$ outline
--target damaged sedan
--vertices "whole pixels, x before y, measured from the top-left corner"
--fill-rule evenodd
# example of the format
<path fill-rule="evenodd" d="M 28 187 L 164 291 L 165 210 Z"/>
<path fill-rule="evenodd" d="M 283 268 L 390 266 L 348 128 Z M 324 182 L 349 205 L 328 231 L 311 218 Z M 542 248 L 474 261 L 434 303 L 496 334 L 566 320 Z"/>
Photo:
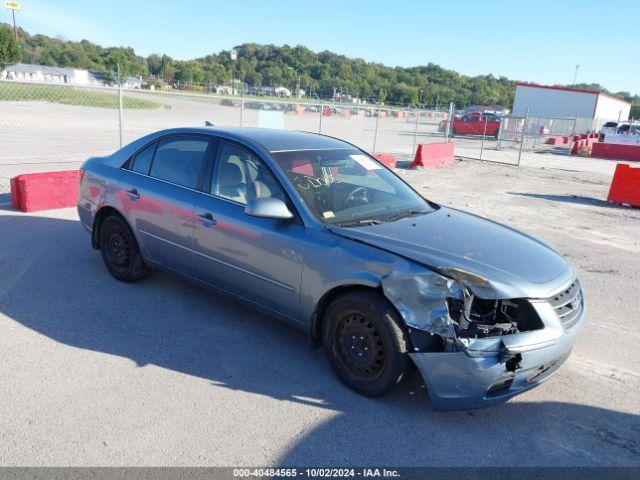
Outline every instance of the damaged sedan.
<path fill-rule="evenodd" d="M 100 251 L 108 272 L 122 282 L 142 280 L 153 268 L 172 271 L 209 288 L 234 297 L 266 313 L 305 330 L 314 344 L 322 345 L 338 377 L 353 390 L 367 396 L 381 396 L 399 385 L 413 364 L 419 368 L 435 410 L 478 408 L 500 403 L 547 380 L 568 357 L 586 313 L 582 291 L 573 269 L 556 250 L 539 240 L 498 223 L 426 200 L 395 174 L 361 149 L 335 138 L 308 133 L 266 129 L 210 127 L 163 130 L 137 140 L 108 157 L 93 157 L 82 165 L 78 207 L 81 223 L 90 232 L 92 246 Z"/>

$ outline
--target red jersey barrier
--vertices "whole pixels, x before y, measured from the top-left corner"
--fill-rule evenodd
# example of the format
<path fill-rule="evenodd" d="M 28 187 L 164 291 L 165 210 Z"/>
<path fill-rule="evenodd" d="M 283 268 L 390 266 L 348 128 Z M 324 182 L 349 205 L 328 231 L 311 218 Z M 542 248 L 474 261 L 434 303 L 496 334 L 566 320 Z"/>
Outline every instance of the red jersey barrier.
<path fill-rule="evenodd" d="M 373 155 L 375 158 L 386 166 L 391 169 L 395 169 L 397 164 L 397 161 L 395 155 L 387 153 L 379 153 Z"/>
<path fill-rule="evenodd" d="M 608 203 L 613 203 L 617 205 L 626 204 L 635 207 L 640 207 L 640 168 L 624 164 L 618 164 L 614 174 L 607 199 Z"/>
<path fill-rule="evenodd" d="M 453 142 L 445 142 L 441 143 L 419 144 L 413 161 L 409 168 L 423 167 L 432 168 L 437 168 L 446 166 L 452 164 L 454 161 L 454 146 Z"/>
<path fill-rule="evenodd" d="M 79 170 L 72 171 L 50 172 L 20 175 L 11 179 L 11 193 L 12 203 L 14 207 L 25 212 L 29 212 L 61 208 L 72 207 L 76 205 L 78 193 Z"/>
<path fill-rule="evenodd" d="M 640 161 L 640 146 L 633 145 L 598 143 L 593 144 L 592 156 L 622 160 L 633 161 Z"/>

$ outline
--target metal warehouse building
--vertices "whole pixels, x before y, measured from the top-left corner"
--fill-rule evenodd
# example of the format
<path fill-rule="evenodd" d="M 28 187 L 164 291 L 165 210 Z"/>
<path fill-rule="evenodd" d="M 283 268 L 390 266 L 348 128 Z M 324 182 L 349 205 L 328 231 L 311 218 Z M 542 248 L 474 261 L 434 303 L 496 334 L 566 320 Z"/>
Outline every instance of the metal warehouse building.
<path fill-rule="evenodd" d="M 540 117 L 593 119 L 599 124 L 612 120 L 628 120 L 631 104 L 614 96 L 595 91 L 522 83 L 517 83 L 513 109 L 513 116 L 523 116 L 528 112 L 529 116 Z"/>

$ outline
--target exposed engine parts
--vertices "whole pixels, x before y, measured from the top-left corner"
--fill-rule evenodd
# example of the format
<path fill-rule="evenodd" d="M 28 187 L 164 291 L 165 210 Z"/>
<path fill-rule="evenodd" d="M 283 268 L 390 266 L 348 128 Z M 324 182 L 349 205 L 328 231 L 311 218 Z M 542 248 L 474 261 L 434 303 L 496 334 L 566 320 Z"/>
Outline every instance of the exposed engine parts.
<path fill-rule="evenodd" d="M 464 301 L 454 298 L 447 298 L 450 317 L 454 323 L 457 336 L 465 338 L 483 338 L 507 335 L 542 328 L 542 323 L 529 301 L 525 299 L 493 300 L 481 299 L 467 294 Z"/>

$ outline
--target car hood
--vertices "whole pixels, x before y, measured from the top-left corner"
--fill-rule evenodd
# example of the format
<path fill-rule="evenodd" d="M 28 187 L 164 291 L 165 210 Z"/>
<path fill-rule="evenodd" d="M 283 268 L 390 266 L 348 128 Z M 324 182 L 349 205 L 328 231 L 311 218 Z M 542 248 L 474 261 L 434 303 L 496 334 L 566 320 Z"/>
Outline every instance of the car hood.
<path fill-rule="evenodd" d="M 566 260 L 550 246 L 535 238 L 511 228 L 477 216 L 441 206 L 433 212 L 383 224 L 350 228 L 342 227 L 331 227 L 331 231 L 338 235 L 383 249 L 419 263 L 461 281 L 479 296 L 489 298 L 548 298 L 574 279 L 574 272 Z"/>

